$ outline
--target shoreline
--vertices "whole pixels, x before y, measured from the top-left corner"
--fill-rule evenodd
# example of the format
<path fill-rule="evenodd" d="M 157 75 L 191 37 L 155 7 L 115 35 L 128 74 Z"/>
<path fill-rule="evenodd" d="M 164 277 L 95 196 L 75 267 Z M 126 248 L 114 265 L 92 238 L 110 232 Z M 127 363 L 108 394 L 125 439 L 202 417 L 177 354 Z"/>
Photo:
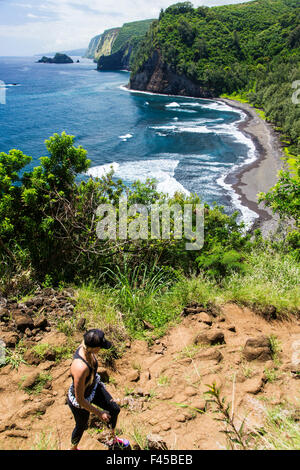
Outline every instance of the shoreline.
<path fill-rule="evenodd" d="M 238 102 L 229 99 L 221 98 L 217 100 L 227 104 L 232 107 L 242 110 L 246 115 L 246 119 L 238 124 L 238 129 L 253 141 L 256 149 L 257 158 L 254 162 L 244 165 L 234 173 L 231 173 L 226 177 L 225 182 L 231 185 L 233 189 L 240 197 L 241 203 L 258 214 L 258 218 L 254 222 L 252 229 L 260 228 L 264 237 L 277 229 L 279 219 L 274 215 L 270 209 L 258 204 L 256 195 L 260 192 L 267 192 L 271 187 L 275 185 L 278 179 L 277 175 L 279 170 L 283 168 L 283 160 L 284 154 L 279 139 L 271 124 L 261 119 L 250 104 Z"/>
<path fill-rule="evenodd" d="M 238 129 L 254 143 L 257 158 L 253 162 L 243 165 L 226 176 L 224 183 L 230 185 L 239 198 L 241 204 L 257 214 L 258 216 L 254 221 L 251 227 L 251 231 L 260 228 L 263 236 L 268 236 L 277 229 L 279 221 L 279 217 L 273 214 L 271 210 L 262 204 L 258 205 L 257 194 L 261 192 L 266 192 L 275 185 L 278 180 L 277 174 L 279 170 L 283 168 L 283 159 L 284 155 L 281 144 L 275 131 L 270 123 L 261 119 L 250 104 L 232 100 L 225 98 L 196 98 L 191 96 L 169 95 L 131 89 L 128 84 L 122 87 L 125 90 L 132 93 L 156 95 L 171 97 L 178 97 L 220 102 L 226 104 L 231 107 L 238 109 L 246 115 L 245 119 L 237 125 Z"/>

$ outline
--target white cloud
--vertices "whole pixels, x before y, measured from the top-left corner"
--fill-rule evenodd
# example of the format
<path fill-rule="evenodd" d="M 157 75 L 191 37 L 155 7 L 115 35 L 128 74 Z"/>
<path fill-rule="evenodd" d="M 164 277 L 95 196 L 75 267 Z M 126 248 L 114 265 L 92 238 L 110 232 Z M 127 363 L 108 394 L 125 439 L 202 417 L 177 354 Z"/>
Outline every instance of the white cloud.
<path fill-rule="evenodd" d="M 26 15 L 30 22 L 30 27 L 26 24 L 1 26 L 0 43 L 7 38 L 15 38 L 14 44 L 19 43 L 18 53 L 28 53 L 29 48 L 33 54 L 49 50 L 54 50 L 58 47 L 62 49 L 68 49 L 80 47 L 87 47 L 89 40 L 94 36 L 109 28 L 120 26 L 125 22 L 158 17 L 160 9 L 177 2 L 174 0 L 120 0 L 113 2 L 109 0 L 45 0 L 41 3 L 35 0 L 27 4 L 18 3 L 12 4 L 17 8 L 23 7 L 32 10 Z M 199 0 L 194 2 L 195 7 L 204 4 L 211 6 L 216 4 L 239 3 L 239 1 L 229 0 Z M 0 51 L 0 55 L 5 51 Z"/>

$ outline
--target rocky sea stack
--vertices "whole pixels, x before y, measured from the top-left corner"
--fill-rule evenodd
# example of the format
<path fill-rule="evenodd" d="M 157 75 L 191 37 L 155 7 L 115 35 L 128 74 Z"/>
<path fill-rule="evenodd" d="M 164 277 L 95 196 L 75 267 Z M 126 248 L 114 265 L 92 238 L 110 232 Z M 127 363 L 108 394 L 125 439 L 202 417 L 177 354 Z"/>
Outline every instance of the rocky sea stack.
<path fill-rule="evenodd" d="M 68 55 L 60 53 L 56 53 L 54 57 L 55 58 L 51 58 L 44 56 L 39 60 L 36 62 L 41 63 L 48 63 L 63 64 L 74 63 L 73 61 Z"/>

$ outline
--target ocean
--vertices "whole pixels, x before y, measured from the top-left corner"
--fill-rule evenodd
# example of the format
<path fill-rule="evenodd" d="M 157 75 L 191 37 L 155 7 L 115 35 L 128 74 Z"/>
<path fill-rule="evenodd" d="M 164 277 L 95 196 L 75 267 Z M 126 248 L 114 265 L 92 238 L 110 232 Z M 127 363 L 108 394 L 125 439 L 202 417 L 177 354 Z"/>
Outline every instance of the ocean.
<path fill-rule="evenodd" d="M 23 58 L 0 58 L 0 83 L 1 97 L 5 86 L 6 104 L 0 104 L 0 152 L 8 152 L 11 148 L 16 148 L 33 157 L 32 166 L 38 165 L 40 157 L 47 155 L 44 141 L 52 135 L 63 131 L 75 136 L 75 145 L 82 145 L 88 152 L 88 157 L 92 162 L 89 174 L 93 176 L 101 176 L 113 166 L 116 176 L 129 185 L 136 180 L 144 181 L 149 177 L 157 179 L 158 190 L 171 194 L 177 191 L 198 194 L 205 203 L 222 205 L 228 214 L 238 209 L 241 217 L 249 226 L 258 215 L 242 205 L 238 196 L 225 180 L 227 175 L 242 166 L 255 160 L 256 156 L 254 143 L 238 129 L 238 124 L 245 119 L 245 113 L 218 101 L 130 92 L 125 87 L 129 80 L 129 72 L 97 72 L 96 66 L 91 60 L 78 58 L 80 63 L 62 65 L 34 63 L 38 58 Z"/>

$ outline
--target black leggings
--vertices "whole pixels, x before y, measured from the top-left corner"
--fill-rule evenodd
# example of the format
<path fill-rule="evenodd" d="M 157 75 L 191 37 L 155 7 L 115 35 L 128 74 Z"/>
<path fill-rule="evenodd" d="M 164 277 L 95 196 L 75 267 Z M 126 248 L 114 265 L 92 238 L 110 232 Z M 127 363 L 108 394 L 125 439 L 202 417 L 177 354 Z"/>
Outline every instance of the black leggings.
<path fill-rule="evenodd" d="M 97 387 L 96 392 L 94 398 L 91 403 L 98 406 L 109 413 L 111 417 L 109 425 L 113 430 L 115 428 L 120 408 L 113 400 L 111 396 L 101 382 Z M 72 405 L 72 404 L 68 398 L 68 404 L 73 414 L 75 419 L 76 425 L 72 433 L 71 441 L 72 445 L 77 445 L 81 438 L 85 429 L 87 429 L 88 421 L 90 412 L 82 408 L 78 408 Z"/>

